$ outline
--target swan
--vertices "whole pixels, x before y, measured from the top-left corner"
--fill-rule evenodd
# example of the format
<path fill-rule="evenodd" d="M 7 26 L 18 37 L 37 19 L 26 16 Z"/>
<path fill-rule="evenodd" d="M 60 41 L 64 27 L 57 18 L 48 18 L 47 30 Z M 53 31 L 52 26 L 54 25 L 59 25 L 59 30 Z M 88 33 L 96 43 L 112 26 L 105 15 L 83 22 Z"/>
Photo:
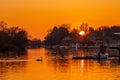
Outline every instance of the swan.
<path fill-rule="evenodd" d="M 35 60 L 37 61 L 42 61 L 42 57 L 41 57 L 37 59 Z"/>

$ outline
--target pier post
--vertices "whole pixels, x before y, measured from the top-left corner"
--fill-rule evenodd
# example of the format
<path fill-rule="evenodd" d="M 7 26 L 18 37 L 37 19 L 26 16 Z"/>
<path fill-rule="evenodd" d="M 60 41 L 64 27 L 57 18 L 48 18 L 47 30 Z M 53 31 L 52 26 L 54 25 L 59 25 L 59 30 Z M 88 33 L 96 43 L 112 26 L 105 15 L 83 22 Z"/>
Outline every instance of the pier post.
<path fill-rule="evenodd" d="M 118 48 L 119 54 L 120 57 L 120 48 Z"/>
<path fill-rule="evenodd" d="M 119 54 L 119 59 L 118 63 L 120 63 L 120 48 L 118 48 Z"/>

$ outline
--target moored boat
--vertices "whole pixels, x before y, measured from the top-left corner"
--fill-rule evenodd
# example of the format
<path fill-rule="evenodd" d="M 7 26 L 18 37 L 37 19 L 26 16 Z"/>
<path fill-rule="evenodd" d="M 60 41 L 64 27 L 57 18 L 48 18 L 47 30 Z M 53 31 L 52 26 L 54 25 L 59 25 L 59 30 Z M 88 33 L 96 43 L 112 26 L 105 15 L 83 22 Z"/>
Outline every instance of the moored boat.
<path fill-rule="evenodd" d="M 71 58 L 73 59 L 107 59 L 108 57 L 108 53 L 102 54 L 100 52 L 100 55 L 96 55 L 88 56 L 81 56 L 83 57 L 79 56 L 75 56 Z"/>

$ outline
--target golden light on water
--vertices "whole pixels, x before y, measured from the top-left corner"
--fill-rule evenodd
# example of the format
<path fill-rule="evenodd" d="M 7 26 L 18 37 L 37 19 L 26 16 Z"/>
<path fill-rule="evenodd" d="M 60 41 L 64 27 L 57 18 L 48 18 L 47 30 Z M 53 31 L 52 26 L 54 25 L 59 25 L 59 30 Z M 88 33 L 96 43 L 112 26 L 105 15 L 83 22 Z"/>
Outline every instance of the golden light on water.
<path fill-rule="evenodd" d="M 56 54 L 53 54 L 53 51 L 42 48 L 40 49 L 30 49 L 27 51 L 27 55 L 19 56 L 18 59 L 14 59 L 16 60 L 11 62 L 0 62 L 0 80 L 107 80 L 105 79 L 112 80 L 120 80 L 120 76 L 119 78 L 120 72 L 120 67 L 117 59 L 113 60 L 115 59 L 103 60 L 99 61 L 95 60 L 74 60 L 70 58 L 69 57 L 74 53 L 65 52 L 64 58 L 63 55 L 59 54 L 59 51 L 56 52 Z M 81 50 L 77 52 L 79 56 L 80 55 L 83 55 L 87 53 L 87 52 L 91 53 L 89 51 L 80 49 Z M 40 57 L 41 55 L 43 58 L 43 60 L 41 61 L 36 61 L 36 59 Z M 10 59 L 12 59 L 8 57 L 8 61 Z M 19 62 L 19 59 L 22 59 L 22 61 L 20 60 Z M 102 77 L 100 76 L 101 74 L 102 76 Z M 63 50 L 62 53 L 64 52 Z M 93 51 L 92 52 L 93 54 Z M 16 61 L 17 60 L 17 63 Z"/>

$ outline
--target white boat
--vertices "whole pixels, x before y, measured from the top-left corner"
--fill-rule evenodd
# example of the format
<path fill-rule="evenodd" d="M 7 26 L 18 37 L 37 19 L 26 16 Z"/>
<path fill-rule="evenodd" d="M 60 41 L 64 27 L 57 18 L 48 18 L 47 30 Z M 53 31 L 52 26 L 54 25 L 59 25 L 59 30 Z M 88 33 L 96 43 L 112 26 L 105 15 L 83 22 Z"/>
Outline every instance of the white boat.
<path fill-rule="evenodd" d="M 108 57 L 108 53 L 102 54 L 103 53 L 99 53 L 99 55 L 95 55 L 91 56 L 95 59 L 97 58 L 98 59 L 107 59 Z"/>

